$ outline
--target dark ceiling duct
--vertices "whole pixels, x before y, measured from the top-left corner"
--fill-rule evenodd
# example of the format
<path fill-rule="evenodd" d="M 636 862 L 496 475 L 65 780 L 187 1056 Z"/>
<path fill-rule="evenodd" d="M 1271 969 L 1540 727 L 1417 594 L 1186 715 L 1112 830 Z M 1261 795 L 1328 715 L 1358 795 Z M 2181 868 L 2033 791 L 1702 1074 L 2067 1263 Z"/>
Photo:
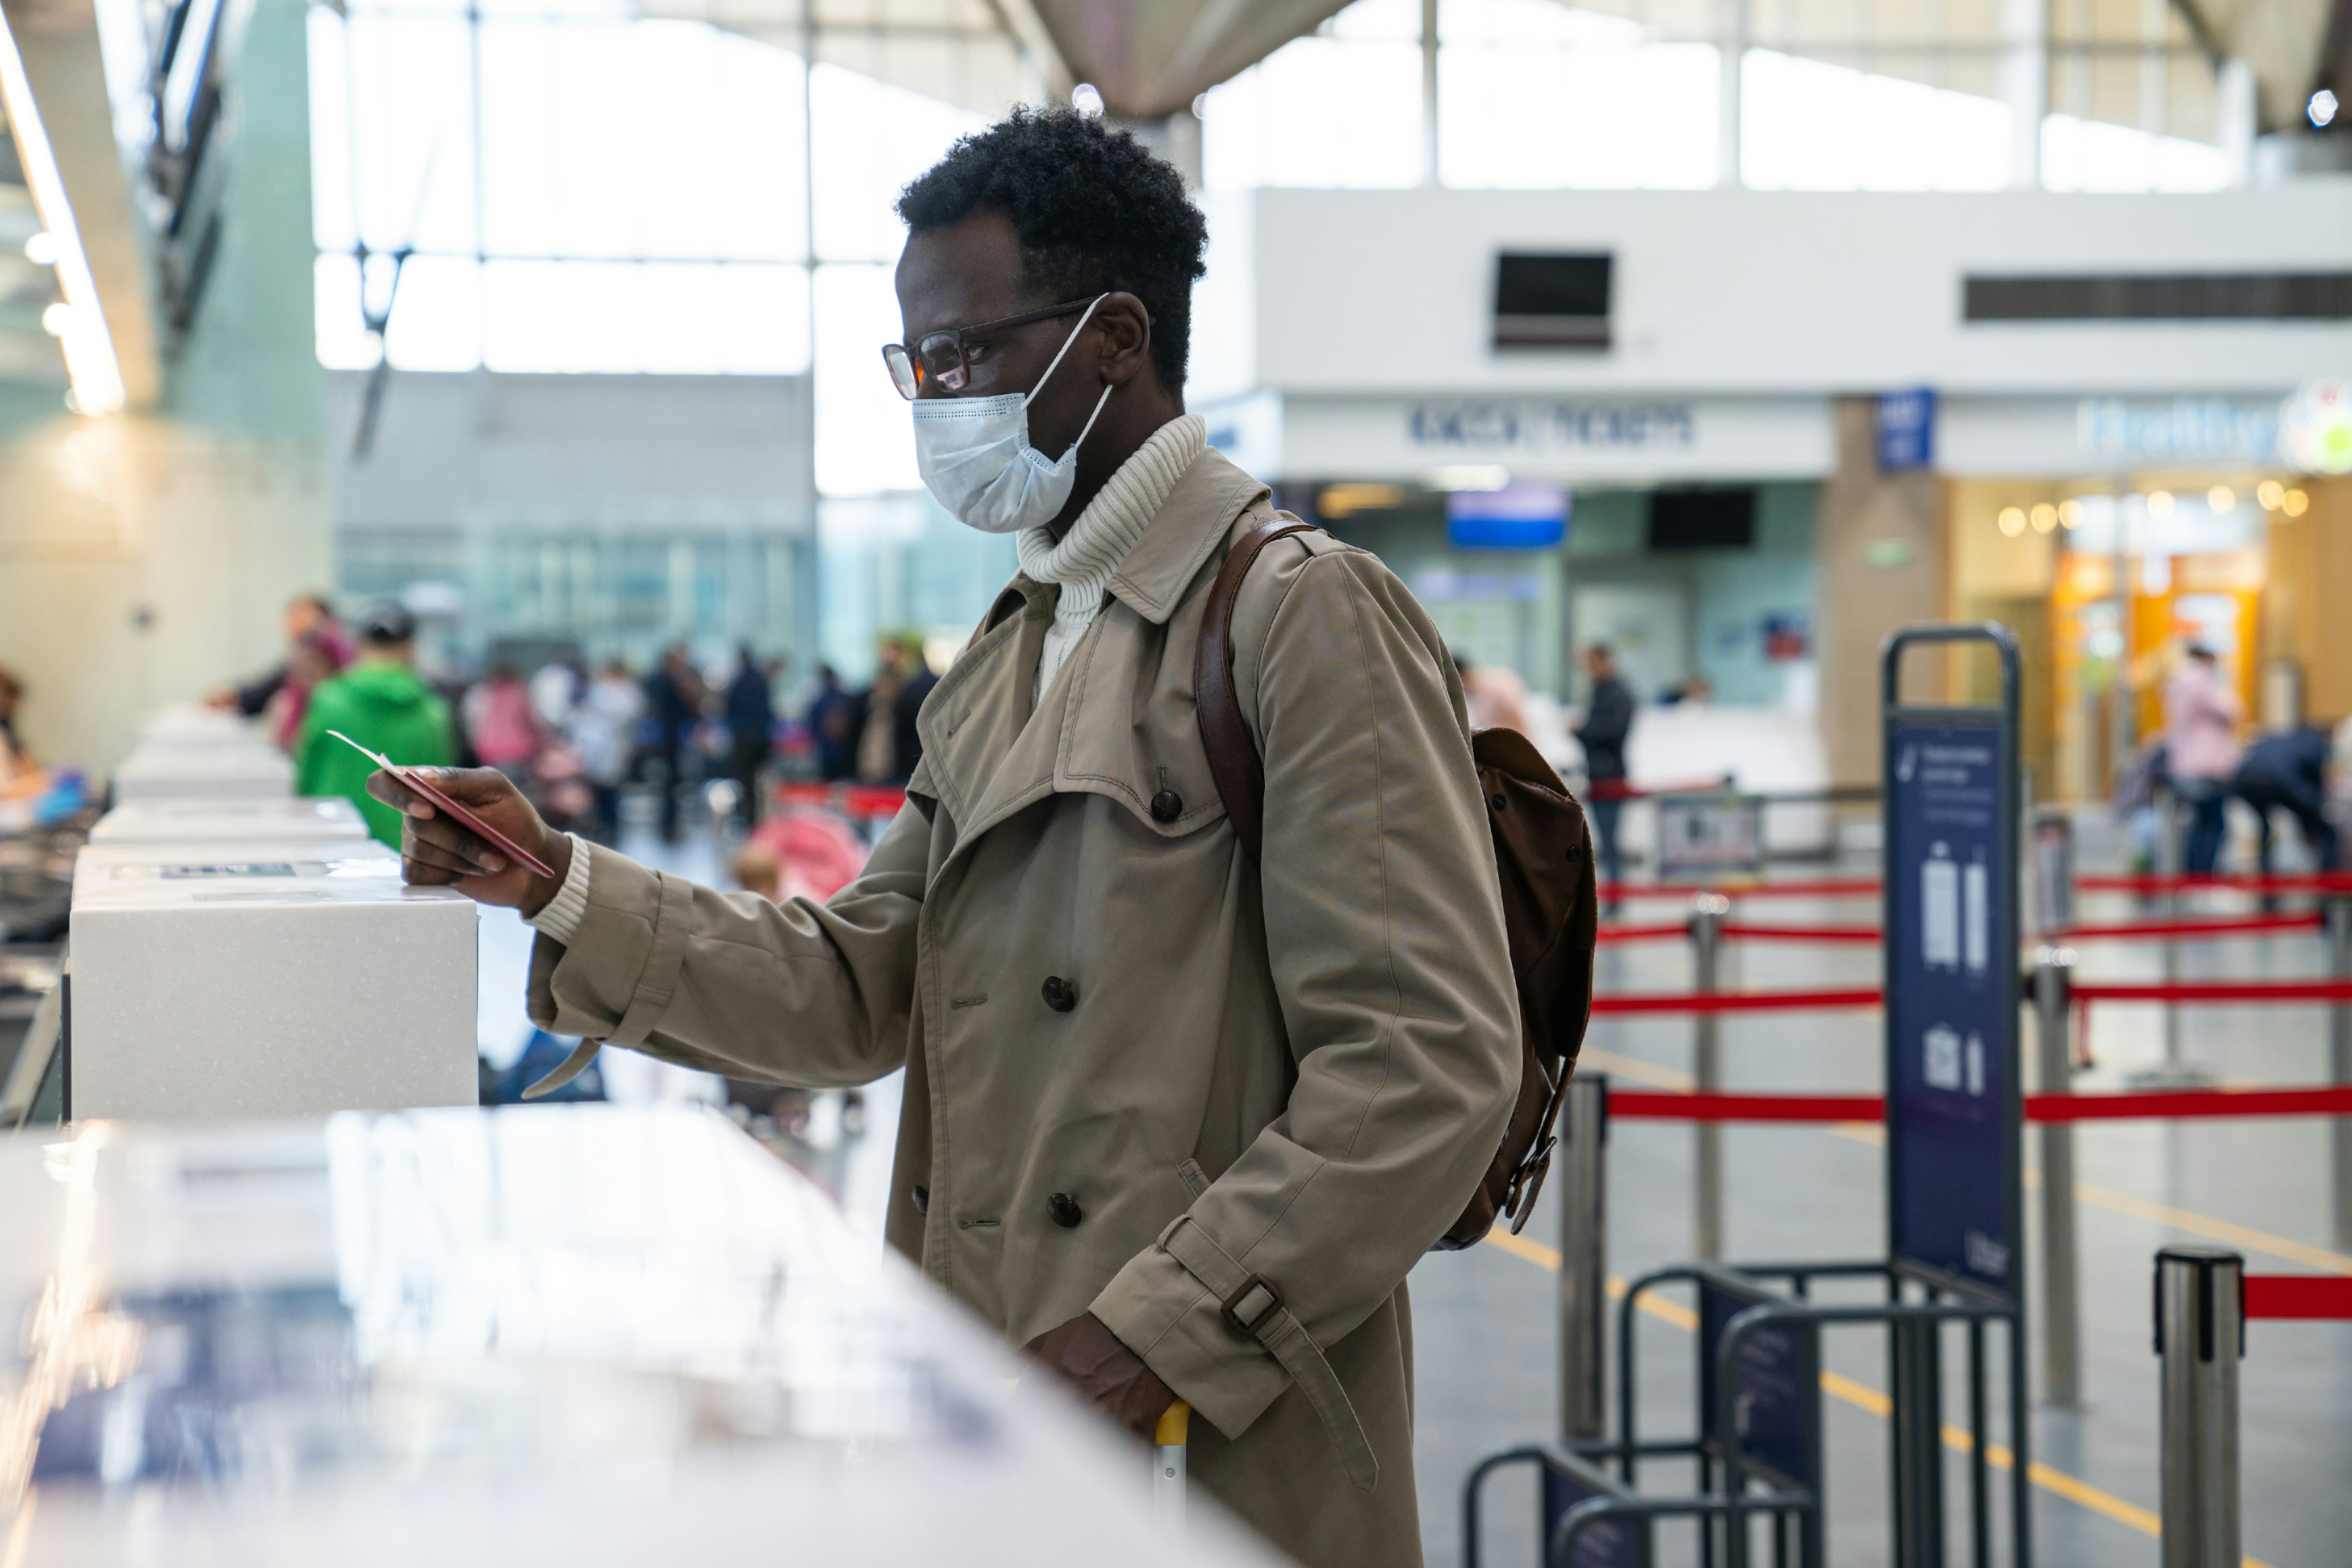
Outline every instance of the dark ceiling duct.
<path fill-rule="evenodd" d="M 1160 118 L 1187 108 L 1197 95 L 1255 64 L 1286 43 L 1308 32 L 1343 7 L 1347 0 L 1030 0 L 1035 14 L 1075 80 L 1093 83 L 1112 115 L 1139 120 Z"/>

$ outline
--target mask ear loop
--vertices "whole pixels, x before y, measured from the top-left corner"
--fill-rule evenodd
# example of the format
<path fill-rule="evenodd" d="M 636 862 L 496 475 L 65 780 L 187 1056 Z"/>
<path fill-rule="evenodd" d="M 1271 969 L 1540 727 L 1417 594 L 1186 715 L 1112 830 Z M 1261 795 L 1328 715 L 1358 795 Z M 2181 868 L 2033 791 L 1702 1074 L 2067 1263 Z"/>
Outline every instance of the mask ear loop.
<path fill-rule="evenodd" d="M 1089 302 L 1080 319 L 1031 392 L 1023 399 L 1023 408 L 1026 408 L 1049 380 L 1103 298 L 1108 297 L 1107 293 L 1098 295 Z"/>

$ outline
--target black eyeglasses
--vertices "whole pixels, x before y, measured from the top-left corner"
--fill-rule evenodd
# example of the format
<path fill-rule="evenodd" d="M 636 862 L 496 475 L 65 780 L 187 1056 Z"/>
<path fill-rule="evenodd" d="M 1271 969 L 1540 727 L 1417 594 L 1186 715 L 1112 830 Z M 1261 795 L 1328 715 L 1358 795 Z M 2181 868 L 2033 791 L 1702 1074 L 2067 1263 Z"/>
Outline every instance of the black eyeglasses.
<path fill-rule="evenodd" d="M 966 337 L 982 336 L 1079 312 L 1090 307 L 1100 295 L 982 323 L 927 333 L 911 349 L 904 343 L 886 343 L 881 350 L 894 384 L 903 397 L 913 401 L 931 381 L 950 393 L 962 390 L 970 380 L 970 357 Z"/>

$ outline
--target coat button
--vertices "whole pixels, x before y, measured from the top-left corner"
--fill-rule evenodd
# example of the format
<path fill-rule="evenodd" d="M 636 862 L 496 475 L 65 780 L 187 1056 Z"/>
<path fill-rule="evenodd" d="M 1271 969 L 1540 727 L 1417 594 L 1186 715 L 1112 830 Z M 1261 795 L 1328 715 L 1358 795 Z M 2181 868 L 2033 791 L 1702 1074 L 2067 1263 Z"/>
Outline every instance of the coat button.
<path fill-rule="evenodd" d="M 1181 815 L 1183 807 L 1181 797 L 1173 790 L 1162 789 L 1150 799 L 1149 805 L 1150 815 L 1157 822 L 1172 823 Z"/>
<path fill-rule="evenodd" d="M 1046 1204 L 1047 1215 L 1054 1224 L 1064 1228 L 1075 1228 L 1081 1221 L 1084 1213 L 1076 1200 L 1066 1193 L 1055 1193 L 1049 1197 Z"/>
<path fill-rule="evenodd" d="M 1074 984 L 1060 976 L 1048 976 L 1042 984 L 1041 993 L 1045 1005 L 1057 1013 L 1067 1013 L 1075 1007 L 1077 998 L 1077 990 Z"/>
<path fill-rule="evenodd" d="M 927 1188 L 919 1184 L 911 1186 L 911 1201 L 919 1215 L 928 1215 L 929 1194 Z"/>

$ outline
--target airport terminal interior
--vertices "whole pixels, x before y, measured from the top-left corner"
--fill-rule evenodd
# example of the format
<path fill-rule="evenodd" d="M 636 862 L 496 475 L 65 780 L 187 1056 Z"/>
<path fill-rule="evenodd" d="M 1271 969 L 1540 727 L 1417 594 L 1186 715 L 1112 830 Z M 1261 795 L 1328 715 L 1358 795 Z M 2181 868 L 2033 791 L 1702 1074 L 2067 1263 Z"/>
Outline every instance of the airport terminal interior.
<path fill-rule="evenodd" d="M 776 1562 L 1605 1568 L 2338 1568 L 2352 1562 L 2352 45 L 2350 0 L 0 0 L 0 1565 Z"/>

